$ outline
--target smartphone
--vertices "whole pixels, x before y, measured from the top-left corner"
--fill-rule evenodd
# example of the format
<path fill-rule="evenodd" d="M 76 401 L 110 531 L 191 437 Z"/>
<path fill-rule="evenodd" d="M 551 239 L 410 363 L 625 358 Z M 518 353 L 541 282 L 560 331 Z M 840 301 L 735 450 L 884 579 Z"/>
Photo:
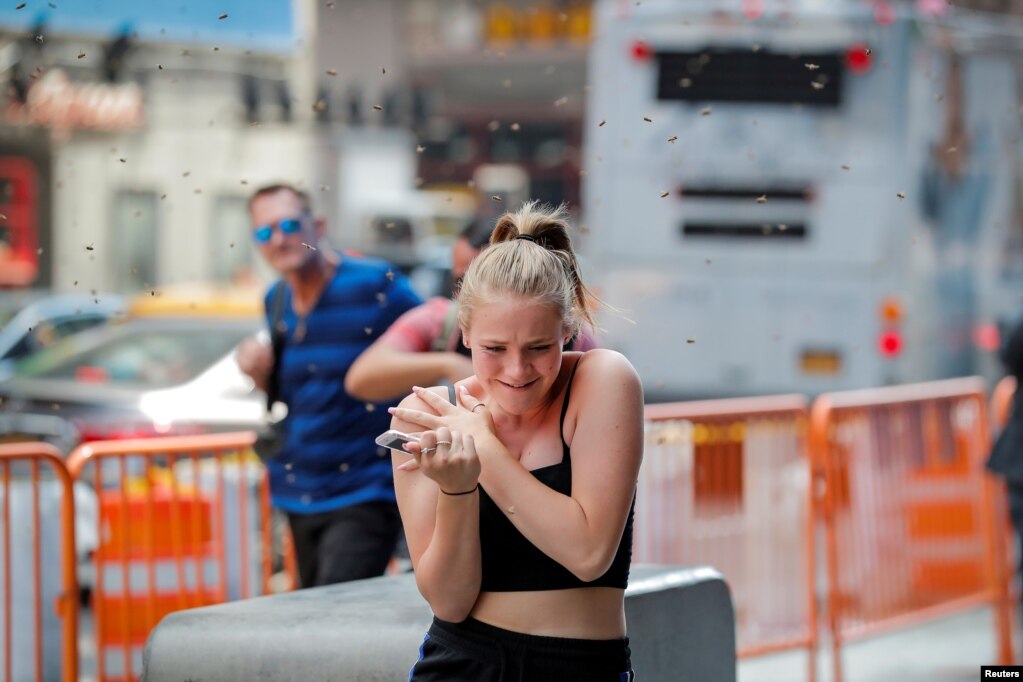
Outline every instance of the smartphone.
<path fill-rule="evenodd" d="M 375 440 L 377 445 L 390 449 L 405 452 L 403 445 L 408 442 L 418 442 L 420 437 L 413 435 L 404 433 L 397 430 L 391 429 L 378 436 Z"/>

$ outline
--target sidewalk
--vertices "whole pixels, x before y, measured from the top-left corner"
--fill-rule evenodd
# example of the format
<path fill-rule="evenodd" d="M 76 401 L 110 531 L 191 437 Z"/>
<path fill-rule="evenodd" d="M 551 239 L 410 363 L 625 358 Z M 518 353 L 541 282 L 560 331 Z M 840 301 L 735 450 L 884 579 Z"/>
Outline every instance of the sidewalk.
<path fill-rule="evenodd" d="M 847 644 L 843 649 L 844 682 L 978 682 L 980 665 L 994 663 L 996 648 L 993 625 L 993 616 L 991 608 L 979 608 L 921 626 Z M 804 682 L 807 678 L 807 655 L 803 652 L 791 652 L 741 660 L 738 666 L 738 682 Z M 824 643 L 818 655 L 817 682 L 831 682 L 832 676 L 830 644 Z"/>

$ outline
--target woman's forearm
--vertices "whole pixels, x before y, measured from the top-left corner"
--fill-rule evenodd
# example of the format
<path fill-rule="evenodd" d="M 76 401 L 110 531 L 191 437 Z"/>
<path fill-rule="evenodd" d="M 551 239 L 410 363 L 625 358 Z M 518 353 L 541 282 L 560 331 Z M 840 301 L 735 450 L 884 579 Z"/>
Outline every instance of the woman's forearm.
<path fill-rule="evenodd" d="M 479 496 L 477 491 L 467 495 L 452 495 L 438 494 L 435 526 L 430 544 L 421 557 L 415 570 L 417 585 L 438 618 L 452 622 L 460 622 L 468 616 L 477 599 L 481 583 L 481 562 L 479 528 Z"/>

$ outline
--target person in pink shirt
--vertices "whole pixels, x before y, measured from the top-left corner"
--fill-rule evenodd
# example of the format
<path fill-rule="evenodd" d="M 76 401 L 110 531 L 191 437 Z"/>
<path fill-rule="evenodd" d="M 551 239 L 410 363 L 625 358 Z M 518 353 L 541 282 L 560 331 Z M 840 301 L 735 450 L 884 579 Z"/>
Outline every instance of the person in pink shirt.
<path fill-rule="evenodd" d="M 444 383 L 452 384 L 473 374 L 470 350 L 465 347 L 457 321 L 458 305 L 452 298 L 438 296 L 430 299 L 399 317 L 353 364 L 346 375 L 345 389 L 349 394 L 362 400 L 374 401 L 406 395 L 411 392 L 413 386 L 429 386 Z M 464 229 L 453 245 L 451 273 L 455 291 L 473 259 L 489 244 L 492 226 L 476 219 Z M 585 327 L 564 349 L 584 352 L 597 347 L 594 335 Z"/>

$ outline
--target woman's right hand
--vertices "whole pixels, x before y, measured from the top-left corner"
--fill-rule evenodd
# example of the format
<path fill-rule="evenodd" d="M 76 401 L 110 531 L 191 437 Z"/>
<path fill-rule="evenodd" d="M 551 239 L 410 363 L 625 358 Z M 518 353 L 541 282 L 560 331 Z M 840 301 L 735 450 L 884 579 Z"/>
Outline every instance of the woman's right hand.
<path fill-rule="evenodd" d="M 472 489 L 477 485 L 481 469 L 480 461 L 476 452 L 474 440 L 471 434 L 453 431 L 443 426 L 435 430 L 427 431 L 421 433 L 419 443 L 411 442 L 406 445 L 406 449 L 414 458 L 399 466 L 399 470 L 421 469 L 423 474 L 435 482 L 443 493 L 454 494 L 464 492 Z"/>

